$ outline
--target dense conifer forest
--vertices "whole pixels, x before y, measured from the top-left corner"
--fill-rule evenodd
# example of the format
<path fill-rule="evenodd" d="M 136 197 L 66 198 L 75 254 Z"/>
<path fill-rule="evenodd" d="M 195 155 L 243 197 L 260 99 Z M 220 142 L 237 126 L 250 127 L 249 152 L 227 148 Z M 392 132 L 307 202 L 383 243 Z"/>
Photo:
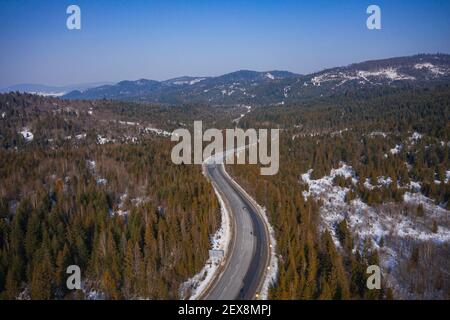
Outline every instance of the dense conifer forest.
<path fill-rule="evenodd" d="M 0 120 L 2 147 L 0 151 L 0 284 L 1 299 L 23 298 L 42 299 L 86 298 L 94 292 L 101 292 L 104 298 L 113 299 L 148 298 L 155 299 L 178 298 L 178 285 L 202 267 L 208 257 L 209 235 L 214 232 L 220 222 L 218 204 L 211 186 L 203 176 L 200 167 L 173 165 L 170 158 L 171 143 L 167 138 L 151 135 L 135 143 L 115 142 L 99 145 L 91 128 L 99 130 L 98 119 L 90 119 L 88 114 L 76 116 L 78 109 L 69 110 L 63 101 L 39 98 L 34 96 L 10 95 L 1 97 L 2 112 L 6 113 L 7 121 Z M 65 280 L 67 265 L 79 265 L 85 280 L 83 294 L 79 292 L 74 296 L 67 291 Z M 16 131 L 29 121 L 33 122 L 34 141 L 28 142 Z M 113 135 L 121 130 L 109 124 L 105 128 Z M 82 103 L 78 106 L 87 113 L 91 105 Z"/>
<path fill-rule="evenodd" d="M 321 227 L 319 209 L 325 200 L 315 197 L 306 198 L 301 194 L 309 189 L 300 176 L 312 169 L 311 179 L 320 179 L 344 163 L 352 167 L 357 181 L 353 184 L 351 178 L 338 175 L 333 180 L 334 186 L 347 187 L 345 201 L 350 202 L 357 198 L 369 206 L 378 209 L 389 210 L 389 215 L 410 217 L 413 221 L 420 220 L 430 232 L 437 232 L 440 224 L 448 228 L 450 203 L 449 155 L 450 147 L 450 88 L 446 86 L 430 90 L 398 90 L 386 89 L 317 100 L 309 104 L 258 109 L 243 119 L 242 125 L 249 128 L 261 126 L 282 128 L 283 132 L 280 144 L 280 170 L 277 176 L 269 177 L 260 176 L 257 166 L 227 166 L 233 174 L 258 201 L 267 208 L 277 236 L 280 265 L 279 278 L 271 293 L 272 298 L 290 299 L 317 298 L 393 298 L 393 291 L 386 282 L 383 291 L 376 292 L 365 289 L 366 269 L 368 265 L 379 265 L 378 249 L 387 241 L 395 248 L 400 247 L 406 261 L 399 266 L 399 276 L 407 285 L 408 293 L 419 296 L 427 290 L 442 293 L 441 297 L 450 297 L 450 280 L 448 276 L 448 262 L 450 257 L 448 243 L 420 242 L 413 239 L 400 241 L 389 236 L 379 239 L 375 246 L 367 238 L 357 239 L 349 229 L 346 218 L 333 226 L 340 245 L 336 248 L 327 229 Z M 404 196 L 411 188 L 412 181 L 420 185 L 419 192 L 433 200 L 436 206 L 424 213 L 424 205 L 404 202 Z M 447 209 L 439 222 L 433 219 L 437 210 Z M 376 184 L 380 177 L 393 183 Z"/>
<path fill-rule="evenodd" d="M 88 101 L 70 101 L 16 93 L 0 95 L 0 287 L 0 298 L 67 299 L 102 298 L 115 299 L 148 298 L 154 299 L 179 298 L 179 285 L 198 272 L 207 260 L 211 236 L 220 226 L 220 210 L 214 191 L 198 166 L 171 164 L 170 153 L 173 145 L 167 135 L 174 129 L 181 127 L 191 128 L 194 120 L 203 120 L 206 127 L 281 128 L 280 171 L 276 176 L 261 177 L 258 165 L 230 165 L 226 168 L 266 210 L 275 231 L 279 269 L 277 280 L 270 289 L 270 299 L 383 299 L 426 296 L 449 297 L 450 292 L 448 243 L 400 238 L 389 232 L 374 240 L 353 230 L 351 214 L 329 226 L 323 224 L 324 214 L 333 204 L 328 198 L 311 193 L 311 185 L 345 164 L 352 169 L 352 176 L 334 175 L 331 186 L 345 191 L 345 205 L 351 206 L 355 201 L 382 216 L 407 218 L 421 225 L 428 233 L 437 235 L 449 225 L 450 171 L 450 88 L 444 85 L 433 88 L 408 88 L 353 91 L 330 97 L 318 98 L 299 104 L 248 109 L 244 106 L 216 108 L 199 105 L 172 107 L 106 100 Z M 388 248 L 398 254 L 398 264 L 389 273 L 402 284 L 401 288 L 390 279 L 383 279 L 383 290 L 367 290 L 367 266 L 382 264 Z M 66 265 L 78 264 L 83 271 L 84 290 L 72 294 L 65 287 Z M 410 202 L 407 197 L 424 196 L 428 202 Z M 311 181 L 305 181 L 303 175 L 309 172 Z M 238 123 L 233 121 L 243 114 Z"/>

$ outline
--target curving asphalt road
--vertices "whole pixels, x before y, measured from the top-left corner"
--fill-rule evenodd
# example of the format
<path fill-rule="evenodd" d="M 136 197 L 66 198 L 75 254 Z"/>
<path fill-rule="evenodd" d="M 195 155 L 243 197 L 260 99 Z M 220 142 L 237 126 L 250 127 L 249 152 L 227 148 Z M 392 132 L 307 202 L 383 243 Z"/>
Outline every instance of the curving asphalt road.
<path fill-rule="evenodd" d="M 205 294 L 205 298 L 209 300 L 230 300 L 241 299 L 248 300 L 257 298 L 257 296 L 264 280 L 265 272 L 269 265 L 269 238 L 267 229 L 261 216 L 258 210 L 246 196 L 224 171 L 224 165 L 211 163 L 205 165 L 205 171 L 218 191 L 220 192 L 231 214 L 233 235 L 225 260 L 223 268 Z"/>

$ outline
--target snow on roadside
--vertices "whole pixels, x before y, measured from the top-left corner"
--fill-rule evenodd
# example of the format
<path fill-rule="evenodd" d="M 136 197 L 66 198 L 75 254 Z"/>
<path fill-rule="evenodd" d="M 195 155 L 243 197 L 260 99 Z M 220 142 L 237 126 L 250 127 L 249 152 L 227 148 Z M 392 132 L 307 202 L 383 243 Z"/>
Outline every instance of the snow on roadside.
<path fill-rule="evenodd" d="M 276 246 L 275 233 L 268 219 L 267 214 L 266 208 L 264 206 L 263 208 L 259 207 L 266 226 L 268 226 L 270 241 L 270 266 L 263 283 L 259 298 L 262 300 L 268 300 L 268 295 L 270 287 L 276 283 L 278 274 L 278 260 L 276 252 Z"/>
<path fill-rule="evenodd" d="M 224 173 L 250 200 L 258 209 L 269 231 L 270 262 L 259 296 L 260 299 L 267 300 L 269 288 L 276 281 L 278 273 L 278 261 L 276 253 L 276 242 L 273 229 L 269 222 L 266 213 L 266 209 L 262 207 L 251 197 L 247 193 L 228 173 L 224 168 Z M 214 263 L 209 259 L 200 272 L 185 282 L 180 287 L 180 295 L 182 299 L 186 298 L 185 294 L 187 290 L 191 290 L 190 300 L 197 299 L 210 284 L 218 270 L 219 264 Z M 226 256 L 231 237 L 231 228 L 230 224 L 231 218 L 231 213 L 227 210 L 223 199 L 213 183 L 213 187 L 219 201 L 221 209 L 221 227 L 211 238 L 212 249 L 217 250 L 224 250 Z M 247 148 L 249 146 L 243 146 L 236 149 L 230 150 L 211 156 L 204 160 L 204 165 L 215 163 L 223 166 L 223 159 L 227 157 L 231 154 L 238 153 Z"/>
<path fill-rule="evenodd" d="M 236 187 L 240 189 L 259 211 L 268 229 L 269 235 L 270 261 L 268 269 L 265 276 L 261 290 L 258 298 L 262 300 L 267 300 L 270 287 L 272 285 L 276 282 L 278 274 L 278 260 L 276 252 L 276 242 L 274 230 L 269 222 L 267 215 L 266 208 L 260 206 L 234 179 L 230 176 L 226 170 L 224 170 L 225 174 L 231 181 L 235 183 Z M 240 152 L 238 148 L 236 152 Z"/>
<path fill-rule="evenodd" d="M 215 277 L 220 265 L 220 261 L 214 261 L 209 258 L 201 271 L 183 283 L 180 287 L 180 293 L 181 299 L 197 300 L 203 292 L 207 289 L 211 282 Z M 211 236 L 211 249 L 216 250 L 223 250 L 226 256 L 231 238 L 230 214 L 225 205 L 223 198 L 213 184 L 215 192 L 220 204 L 221 210 L 221 225 L 218 231 Z M 190 297 L 185 296 L 187 291 L 190 291 Z"/>

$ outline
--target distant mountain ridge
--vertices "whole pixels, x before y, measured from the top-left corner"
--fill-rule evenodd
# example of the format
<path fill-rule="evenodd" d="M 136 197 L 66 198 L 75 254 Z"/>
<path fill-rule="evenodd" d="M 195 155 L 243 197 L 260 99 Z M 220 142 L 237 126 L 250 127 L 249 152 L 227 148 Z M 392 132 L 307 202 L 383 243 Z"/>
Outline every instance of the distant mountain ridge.
<path fill-rule="evenodd" d="M 113 85 L 108 85 L 90 89 L 83 92 L 76 90 L 62 97 L 69 99 L 107 99 L 151 102 L 172 104 L 193 103 L 233 104 L 238 99 L 242 100 L 252 96 L 245 91 L 258 86 L 264 83 L 268 83 L 285 79 L 293 79 L 300 76 L 300 75 L 286 71 L 277 71 L 259 72 L 248 70 L 242 70 L 215 77 L 192 77 L 188 76 L 180 77 L 159 82 L 152 80 L 142 79 L 135 81 L 122 81 Z"/>
<path fill-rule="evenodd" d="M 413 86 L 422 87 L 450 83 L 450 55 L 444 54 L 421 54 L 413 56 L 375 60 L 352 64 L 347 66 L 328 69 L 308 75 L 301 75 L 286 71 L 272 71 L 260 72 L 248 70 L 242 70 L 215 77 L 195 77 L 187 76 L 161 81 L 142 79 L 134 81 L 124 81 L 114 84 L 101 86 L 84 90 L 75 90 L 62 96 L 66 99 L 106 99 L 156 103 L 172 105 L 195 103 L 214 105 L 282 105 L 313 97 L 331 95 L 337 93 L 382 86 L 395 87 Z"/>
<path fill-rule="evenodd" d="M 104 85 L 113 84 L 109 82 L 96 82 L 94 83 L 76 84 L 72 85 L 62 86 L 53 86 L 38 84 L 20 84 L 3 88 L 0 88 L 0 93 L 17 92 L 24 92 L 36 94 L 44 96 L 62 96 L 75 90 L 83 91 L 92 88 L 98 87 Z"/>

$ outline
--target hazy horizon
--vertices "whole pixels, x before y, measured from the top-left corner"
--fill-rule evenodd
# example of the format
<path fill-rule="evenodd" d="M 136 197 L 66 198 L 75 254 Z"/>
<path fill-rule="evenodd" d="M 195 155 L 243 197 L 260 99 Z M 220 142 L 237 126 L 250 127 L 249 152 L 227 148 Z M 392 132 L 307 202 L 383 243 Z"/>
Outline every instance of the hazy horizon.
<path fill-rule="evenodd" d="M 13 87 L 23 85 L 39 85 L 51 87 L 65 87 L 85 85 L 100 85 L 115 84 L 122 81 L 135 81 L 143 79 L 148 80 L 162 81 L 166 81 L 178 78 L 187 77 L 193 77 L 197 78 L 206 77 L 215 77 L 239 71 L 244 71 L 244 70 L 260 72 L 281 71 L 286 71 L 295 73 L 301 75 L 305 75 L 317 73 L 325 70 L 329 68 L 340 67 L 344 67 L 356 63 L 356 64 L 361 63 L 368 61 L 375 60 L 381 60 L 400 57 L 401 56 L 394 56 L 390 57 L 382 57 L 373 59 L 358 61 L 351 62 L 344 65 L 340 65 L 332 66 L 324 68 L 307 73 L 301 73 L 290 70 L 271 69 L 265 70 L 253 70 L 247 69 L 231 70 L 222 74 L 206 75 L 187 74 L 179 75 L 174 77 L 161 79 L 154 79 L 142 77 L 139 77 L 131 79 L 126 79 L 126 78 L 115 80 L 110 80 L 89 82 L 67 83 L 60 84 L 44 83 L 29 83 L 25 82 L 12 84 L 1 88 Z M 411 56 L 425 54 L 429 55 L 436 54 L 441 54 L 450 55 L 450 53 L 444 52 L 422 52 L 407 56 Z"/>

